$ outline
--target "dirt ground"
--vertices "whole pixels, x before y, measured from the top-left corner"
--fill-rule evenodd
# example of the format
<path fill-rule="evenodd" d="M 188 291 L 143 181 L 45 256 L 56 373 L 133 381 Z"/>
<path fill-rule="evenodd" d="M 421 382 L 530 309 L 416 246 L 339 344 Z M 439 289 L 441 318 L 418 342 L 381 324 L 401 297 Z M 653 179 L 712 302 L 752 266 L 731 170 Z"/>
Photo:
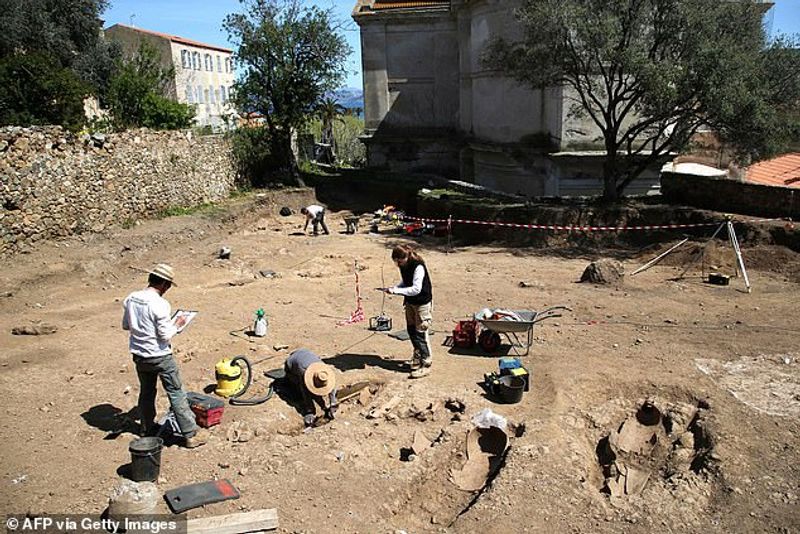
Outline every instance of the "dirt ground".
<path fill-rule="evenodd" d="M 191 510 L 190 518 L 277 507 L 282 532 L 800 532 L 800 328 L 796 323 L 800 284 L 780 268 L 798 258 L 784 249 L 743 247 L 744 258 L 781 258 L 776 269 L 750 268 L 752 294 L 744 292 L 741 277 L 724 287 L 704 284 L 697 269 L 680 281 L 670 280 L 683 269 L 676 258 L 612 287 L 576 283 L 590 258 L 549 255 L 548 251 L 487 246 L 448 249 L 443 241 L 427 237 L 418 243 L 431 272 L 434 290 L 434 368 L 428 379 L 409 380 L 398 364 L 410 355 L 410 343 L 368 331 L 366 323 L 336 326 L 355 309 L 353 263 L 357 260 L 366 316 L 380 313 L 383 295 L 371 289 L 399 279 L 388 250 L 402 238 L 395 235 L 344 234 L 343 213 L 329 214 L 330 236 L 300 236 L 301 216 L 279 217 L 278 208 L 312 201 L 311 191 L 298 191 L 235 200 L 216 212 L 144 222 L 132 228 L 45 244 L 30 253 L 3 260 L 0 278 L 0 451 L 0 492 L 3 513 L 100 513 L 129 458 L 128 443 L 135 437 L 125 415 L 135 407 L 138 383 L 120 323 L 122 298 L 146 284 L 140 269 L 165 261 L 176 267 L 178 285 L 166 295 L 174 308 L 199 309 L 198 318 L 173 342 L 186 389 L 200 392 L 214 381 L 214 363 L 242 353 L 257 364 L 254 392 L 263 392 L 268 380 L 261 372 L 280 367 L 290 350 L 305 346 L 330 359 L 341 385 L 368 379 L 377 383 L 376 394 L 344 402 L 335 421 L 303 433 L 302 417 L 281 397 L 256 407 L 226 406 L 222 425 L 212 427 L 210 444 L 192 451 L 173 446 L 163 450 L 160 489 L 225 477 L 240 490 L 242 498 Z M 568 305 L 573 311 L 535 326 L 531 353 L 522 360 L 532 374 L 531 388 L 518 405 L 495 404 L 479 386 L 484 373 L 497 370 L 497 356 L 443 346 L 456 321 L 485 307 L 538 310 L 551 305 Z M 655 448 L 635 459 L 649 476 L 641 494 L 610 496 L 601 491 L 609 468 L 601 444 L 648 398 L 665 415 Z M 499 470 L 483 492 L 460 491 L 450 478 L 465 462 L 465 437 L 473 416 L 486 407 L 519 426 Z M 251 324 L 256 309 L 264 307 L 270 320 L 268 336 L 254 341 L 236 333 Z M 59 328 L 53 335 L 11 335 L 11 329 L 40 321 Z M 404 327 L 401 298 L 388 296 L 384 306 L 397 331 Z M 435 442 L 409 462 L 408 451 L 417 430 Z M 655 255 L 623 259 L 627 274 Z M 375 419 L 365 416 L 392 401 L 397 405 Z M 465 404 L 464 413 L 444 407 L 448 398 Z M 230 260 L 214 259 L 221 246 L 232 248 Z M 162 391 L 158 400 L 162 414 L 167 404 Z M 275 277 L 261 277 L 261 270 L 276 271 Z"/>

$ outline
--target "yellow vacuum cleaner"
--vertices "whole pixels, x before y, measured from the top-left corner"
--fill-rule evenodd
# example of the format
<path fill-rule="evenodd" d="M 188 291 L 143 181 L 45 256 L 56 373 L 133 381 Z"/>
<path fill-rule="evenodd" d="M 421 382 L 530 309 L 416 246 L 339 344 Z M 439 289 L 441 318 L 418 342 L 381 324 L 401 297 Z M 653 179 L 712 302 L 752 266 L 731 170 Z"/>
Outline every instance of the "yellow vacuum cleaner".
<path fill-rule="evenodd" d="M 225 358 L 218 362 L 215 367 L 215 373 L 217 385 L 215 393 L 224 398 L 233 397 L 242 392 L 244 388 L 242 381 L 242 367 L 236 363 L 240 360 L 240 356 L 234 358 Z"/>
<path fill-rule="evenodd" d="M 274 388 L 270 385 L 267 392 L 264 396 L 245 399 L 238 398 L 246 393 L 251 384 L 252 376 L 252 371 L 251 364 L 247 358 L 243 356 L 237 356 L 233 358 L 225 358 L 217 363 L 215 367 L 216 385 L 215 393 L 224 398 L 228 398 L 231 405 L 256 405 L 267 401 L 273 396 Z M 245 377 L 243 380 L 242 373 L 245 369 Z"/>

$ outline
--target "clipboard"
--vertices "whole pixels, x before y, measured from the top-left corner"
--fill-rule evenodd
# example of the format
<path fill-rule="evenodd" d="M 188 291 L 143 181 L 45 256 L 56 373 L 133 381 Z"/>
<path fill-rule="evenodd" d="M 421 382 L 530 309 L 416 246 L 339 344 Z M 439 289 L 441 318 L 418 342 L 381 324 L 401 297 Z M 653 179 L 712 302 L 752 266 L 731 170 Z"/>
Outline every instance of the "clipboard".
<path fill-rule="evenodd" d="M 177 333 L 181 333 L 184 329 L 185 330 L 199 312 L 195 310 L 187 310 L 177 309 L 170 319 L 173 323 L 180 317 L 185 317 L 185 322 L 183 326 L 177 329 Z"/>

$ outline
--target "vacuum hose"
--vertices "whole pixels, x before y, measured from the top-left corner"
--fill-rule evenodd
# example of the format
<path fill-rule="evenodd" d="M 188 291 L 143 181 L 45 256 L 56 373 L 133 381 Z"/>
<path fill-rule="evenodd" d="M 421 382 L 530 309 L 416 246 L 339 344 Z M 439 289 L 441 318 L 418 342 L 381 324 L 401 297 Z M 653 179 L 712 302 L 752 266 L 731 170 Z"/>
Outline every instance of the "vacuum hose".
<path fill-rule="evenodd" d="M 236 356 L 230 361 L 231 365 L 239 365 L 239 367 L 246 371 L 246 381 L 242 389 L 230 397 L 229 402 L 232 405 L 242 405 L 249 406 L 261 404 L 272 398 L 274 391 L 273 385 L 271 383 L 265 396 L 245 399 L 238 398 L 245 394 L 251 385 L 252 375 L 252 368 L 248 359 L 244 356 Z"/>

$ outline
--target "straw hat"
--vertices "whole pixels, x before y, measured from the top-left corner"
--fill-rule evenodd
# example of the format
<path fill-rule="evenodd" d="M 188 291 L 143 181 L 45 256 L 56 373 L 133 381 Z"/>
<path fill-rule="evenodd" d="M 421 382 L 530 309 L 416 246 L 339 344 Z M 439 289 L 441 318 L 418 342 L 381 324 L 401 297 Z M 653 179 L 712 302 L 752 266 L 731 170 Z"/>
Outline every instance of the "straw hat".
<path fill-rule="evenodd" d="M 173 269 L 170 265 L 161 263 L 163 264 L 158 264 L 152 269 L 148 273 L 156 276 L 171 283 L 175 286 L 177 285 L 174 281 L 174 273 Z"/>
<path fill-rule="evenodd" d="M 336 378 L 332 368 L 322 362 L 313 362 L 307 369 L 304 374 L 304 383 L 309 392 L 317 396 L 324 396 L 329 394 L 335 388 Z"/>

